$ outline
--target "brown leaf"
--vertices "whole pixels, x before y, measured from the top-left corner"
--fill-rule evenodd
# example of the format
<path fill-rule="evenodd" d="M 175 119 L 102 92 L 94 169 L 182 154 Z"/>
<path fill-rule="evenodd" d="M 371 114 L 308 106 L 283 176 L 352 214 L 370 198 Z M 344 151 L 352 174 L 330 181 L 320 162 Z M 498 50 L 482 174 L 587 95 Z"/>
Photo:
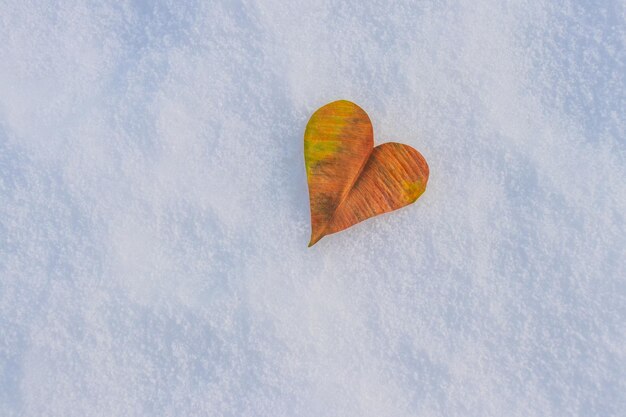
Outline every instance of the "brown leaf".
<path fill-rule="evenodd" d="M 304 151 L 310 199 L 312 232 L 309 247 L 326 235 L 338 232 L 368 218 L 403 207 L 414 202 L 425 190 L 429 172 L 428 166 L 422 155 L 410 146 L 392 142 L 373 147 L 373 129 L 368 115 L 357 105 L 348 101 L 341 100 L 326 105 L 316 111 L 308 122 L 304 137 Z"/>

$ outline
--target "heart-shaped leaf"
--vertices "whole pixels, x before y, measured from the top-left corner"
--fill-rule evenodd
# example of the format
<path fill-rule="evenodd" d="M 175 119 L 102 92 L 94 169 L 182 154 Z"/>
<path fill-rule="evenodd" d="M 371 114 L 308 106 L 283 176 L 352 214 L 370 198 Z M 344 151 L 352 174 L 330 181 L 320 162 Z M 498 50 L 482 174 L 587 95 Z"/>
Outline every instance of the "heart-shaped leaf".
<path fill-rule="evenodd" d="M 324 105 L 313 114 L 306 127 L 304 138 L 304 150 L 310 200 L 312 232 L 309 247 L 326 235 L 338 232 L 368 218 L 403 207 L 414 202 L 425 190 L 429 174 L 429 168 L 423 156 L 410 146 L 392 142 L 373 147 L 373 130 L 371 122 L 365 111 L 352 102 L 341 100 Z"/>

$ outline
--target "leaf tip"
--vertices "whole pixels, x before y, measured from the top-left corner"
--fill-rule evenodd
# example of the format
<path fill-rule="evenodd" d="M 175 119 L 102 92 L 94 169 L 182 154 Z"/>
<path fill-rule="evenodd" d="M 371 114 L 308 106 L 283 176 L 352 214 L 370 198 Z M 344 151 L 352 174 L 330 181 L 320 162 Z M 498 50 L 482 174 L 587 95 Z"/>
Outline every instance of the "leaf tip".
<path fill-rule="evenodd" d="M 324 234 L 320 234 L 316 235 L 312 235 L 311 239 L 308 245 L 308 247 L 311 247 L 319 241 L 323 236 L 324 238 Z"/>

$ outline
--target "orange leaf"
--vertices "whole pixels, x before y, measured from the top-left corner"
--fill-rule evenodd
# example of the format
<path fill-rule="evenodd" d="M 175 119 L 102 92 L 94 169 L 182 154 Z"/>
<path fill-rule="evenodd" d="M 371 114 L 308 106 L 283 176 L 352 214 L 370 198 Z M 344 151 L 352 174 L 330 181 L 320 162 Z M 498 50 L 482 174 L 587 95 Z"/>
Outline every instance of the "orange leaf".
<path fill-rule="evenodd" d="M 363 109 L 350 101 L 341 100 L 324 105 L 313 114 L 306 127 L 304 138 L 304 150 L 310 200 L 312 233 L 309 247 L 326 235 L 338 232 L 368 218 L 403 207 L 414 202 L 425 190 L 429 172 L 428 166 L 422 155 L 410 146 L 392 142 L 373 147 L 373 130 L 370 119 Z"/>

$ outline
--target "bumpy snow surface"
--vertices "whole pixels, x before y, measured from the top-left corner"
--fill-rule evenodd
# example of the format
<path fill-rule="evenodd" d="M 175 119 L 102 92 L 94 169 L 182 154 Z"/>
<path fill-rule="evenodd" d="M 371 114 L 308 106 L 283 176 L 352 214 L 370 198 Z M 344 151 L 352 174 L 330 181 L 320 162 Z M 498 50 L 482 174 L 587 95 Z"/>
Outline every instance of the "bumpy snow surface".
<path fill-rule="evenodd" d="M 625 5 L 623 1 L 487 0 L 401 2 L 377 1 L 47 1 L 3 0 L 0 6 L 0 416 L 617 416 L 626 414 L 626 124 Z M 427 191 L 413 206 L 369 220 L 307 248 L 310 232 L 308 195 L 303 156 L 303 131 L 312 112 L 337 98 L 355 101 L 371 115 L 377 144 L 392 140 L 412 145 L 426 157 L 432 170 Z"/>

